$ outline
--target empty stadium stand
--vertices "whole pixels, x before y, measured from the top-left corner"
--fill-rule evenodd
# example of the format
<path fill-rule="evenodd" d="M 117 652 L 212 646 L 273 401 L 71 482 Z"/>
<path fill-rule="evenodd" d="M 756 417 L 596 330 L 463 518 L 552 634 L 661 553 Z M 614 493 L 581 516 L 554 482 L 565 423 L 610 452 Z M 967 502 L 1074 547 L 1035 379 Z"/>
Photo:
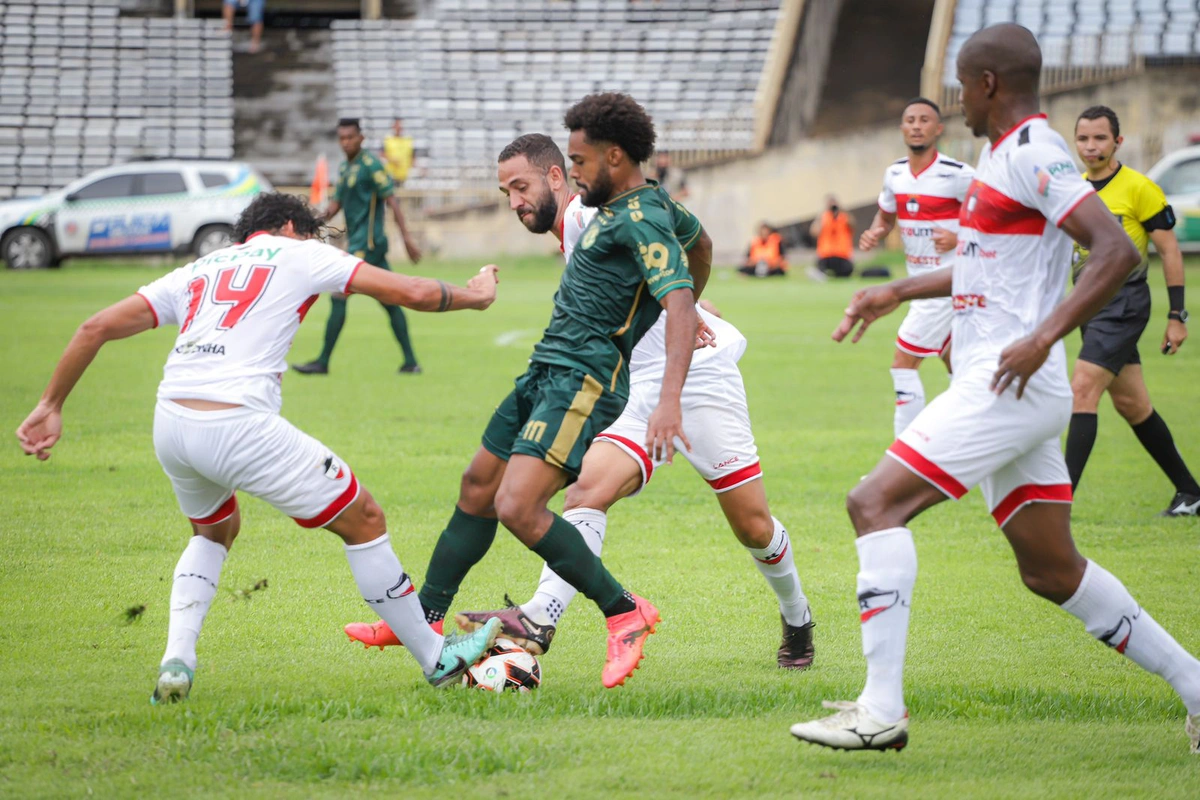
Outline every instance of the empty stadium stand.
<path fill-rule="evenodd" d="M 219 22 L 184 19 L 120 17 L 119 0 L 31 0 L 0 3 L 0 198 L 41 193 L 63 185 L 93 169 L 136 157 L 233 158 L 232 60 L 229 36 L 221 32 Z"/>
<path fill-rule="evenodd" d="M 644 103 L 657 122 L 660 149 L 734 154 L 749 150 L 754 144 L 756 96 L 780 6 L 776 0 L 661 0 L 654 2 L 599 0 L 440 0 L 429 13 L 412 20 L 336 21 L 333 26 L 338 115 L 361 117 L 367 131 L 381 135 L 399 115 L 423 154 L 407 187 L 415 189 L 451 189 L 466 183 L 493 183 L 495 154 L 520 133 L 542 130 L 565 141 L 561 115 L 572 102 L 593 91 L 626 91 Z"/>

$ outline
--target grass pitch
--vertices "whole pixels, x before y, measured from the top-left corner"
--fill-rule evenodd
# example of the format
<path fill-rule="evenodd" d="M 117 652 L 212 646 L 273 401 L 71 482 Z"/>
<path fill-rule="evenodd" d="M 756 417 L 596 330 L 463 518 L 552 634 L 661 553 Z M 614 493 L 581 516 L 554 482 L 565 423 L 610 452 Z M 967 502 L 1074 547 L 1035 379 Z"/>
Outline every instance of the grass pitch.
<path fill-rule="evenodd" d="M 189 703 L 154 709 L 148 702 L 165 637 L 171 572 L 189 532 L 152 452 L 151 425 L 155 388 L 175 329 L 156 331 L 105 348 L 66 406 L 66 434 L 47 464 L 23 457 L 12 438 L 0 451 L 3 563 L 0 567 L 0 796 L 341 796 L 364 789 L 420 796 L 474 795 L 573 797 L 706 796 L 977 797 L 1200 796 L 1200 758 L 1187 754 L 1182 708 L 1168 686 L 1091 639 L 1077 621 L 1024 590 L 1002 537 L 976 493 L 928 512 L 914 524 L 920 563 L 907 671 L 912 743 L 902 754 L 836 753 L 797 743 L 788 725 L 821 713 L 819 700 L 854 698 L 864 676 L 854 591 L 857 562 L 843 494 L 876 463 L 891 438 L 892 392 L 887 368 L 899 315 L 876 325 L 861 345 L 835 345 L 827 339 L 854 284 L 739 280 L 721 271 L 707 293 L 750 340 L 742 365 L 773 512 L 791 529 L 798 566 L 818 622 L 816 667 L 804 674 L 784 673 L 773 664 L 780 623 L 770 591 L 727 529 L 709 489 L 684 461 L 658 472 L 648 492 L 613 509 L 604 559 L 620 581 L 655 600 L 665 619 L 641 669 L 623 689 L 603 690 L 604 627 L 599 613 L 582 598 L 565 618 L 544 667 L 544 687 L 529 697 L 430 690 L 403 651 L 365 652 L 343 637 L 342 623 L 373 617 L 357 593 L 335 536 L 305 531 L 257 500 L 242 498 L 244 524 L 199 644 L 200 667 Z M 503 263 L 500 299 L 489 312 L 409 316 L 424 376 L 396 376 L 401 356 L 374 301 L 356 298 L 329 377 L 286 376 L 284 414 L 346 458 L 384 507 L 400 559 L 419 581 L 488 416 L 521 371 L 547 317 L 560 266 L 550 258 Z M 1200 623 L 1193 600 L 1200 573 L 1200 522 L 1155 519 L 1173 492 L 1124 423 L 1105 405 L 1096 449 L 1076 503 L 1075 532 L 1082 550 L 1122 578 L 1142 604 L 1193 652 L 1200 651 Z M 71 332 L 87 315 L 165 271 L 163 267 L 75 263 L 60 271 L 0 274 L 0 411 L 10 433 L 33 405 Z M 1194 468 L 1200 467 L 1200 335 L 1172 360 L 1156 354 L 1167 307 L 1160 274 L 1153 274 L 1156 310 L 1142 349 L 1152 396 Z M 503 532 L 491 554 L 468 578 L 455 608 L 496 607 L 506 591 L 520 602 L 532 591 L 541 564 Z M 292 361 L 309 360 L 318 352 L 329 301 L 317 303 L 297 338 Z M 447 263 L 421 266 L 422 273 L 463 281 L 478 265 Z M 922 370 L 929 396 L 946 387 L 944 369 L 932 362 Z M 264 577 L 269 589 L 239 596 Z"/>

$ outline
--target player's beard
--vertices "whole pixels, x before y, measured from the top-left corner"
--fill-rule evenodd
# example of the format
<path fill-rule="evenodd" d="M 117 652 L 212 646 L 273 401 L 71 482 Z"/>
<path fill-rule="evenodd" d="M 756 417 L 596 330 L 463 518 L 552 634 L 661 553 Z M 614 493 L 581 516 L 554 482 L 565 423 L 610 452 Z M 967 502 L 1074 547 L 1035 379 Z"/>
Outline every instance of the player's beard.
<path fill-rule="evenodd" d="M 922 144 L 908 145 L 908 148 L 913 155 L 918 155 L 928 150 L 932 145 L 928 143 L 920 143 Z"/>
<path fill-rule="evenodd" d="M 521 220 L 531 233 L 540 234 L 550 231 L 556 221 L 558 208 L 552 193 L 547 185 L 539 198 L 533 210 L 533 216 L 531 221 Z"/>
<path fill-rule="evenodd" d="M 611 173 L 607 168 L 601 168 L 593 182 L 586 189 L 581 187 L 580 199 L 583 205 L 590 207 L 598 207 L 604 204 L 611 198 L 614 186 Z"/>

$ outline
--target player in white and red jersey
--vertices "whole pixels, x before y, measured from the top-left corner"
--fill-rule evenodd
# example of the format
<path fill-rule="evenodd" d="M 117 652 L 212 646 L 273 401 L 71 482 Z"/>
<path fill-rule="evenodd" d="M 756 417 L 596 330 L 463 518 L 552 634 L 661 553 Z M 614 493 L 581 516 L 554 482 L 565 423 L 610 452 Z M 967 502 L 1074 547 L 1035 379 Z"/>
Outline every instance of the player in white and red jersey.
<path fill-rule="evenodd" d="M 825 704 L 839 713 L 791 727 L 800 740 L 843 749 L 901 749 L 908 740 L 908 720 L 902 692 L 902 671 L 917 563 L 909 521 L 927 508 L 979 485 L 996 521 L 1008 539 L 1025 586 L 1081 620 L 1089 633 L 1171 684 L 1185 704 L 1192 752 L 1200 752 L 1200 665 L 1141 608 L 1118 578 L 1078 553 L 1070 533 L 1071 485 L 1059 442 L 1071 414 L 1072 396 L 1061 339 L 1106 305 L 1141 258 L 1110 211 L 1077 172 L 1066 143 L 1037 112 L 1041 54 L 1033 34 L 1016 24 L 1003 24 L 975 33 L 959 52 L 958 71 L 966 122 L 975 134 L 989 137 L 961 213 L 958 255 L 953 267 L 858 292 L 833 337 L 840 342 L 858 324 L 856 342 L 869 324 L 906 300 L 953 295 L 953 383 L 911 423 L 871 474 L 849 493 L 848 509 L 859 539 L 858 599 L 868 671 L 866 685 L 857 700 Z M 1074 292 L 1062 299 L 1071 263 L 1072 238 L 1092 252 Z"/>
<path fill-rule="evenodd" d="M 733 531 L 777 596 L 784 631 L 776 662 L 785 669 L 804 669 L 813 662 L 812 616 L 798 576 L 786 529 L 770 512 L 761 478 L 762 472 L 749 419 L 744 385 L 737 363 L 747 347 L 745 338 L 734 326 L 700 306 L 696 309 L 711 335 L 693 356 L 681 397 L 683 427 L 692 448 L 679 450 L 714 491 Z M 608 509 L 620 499 L 639 493 L 661 462 L 651 458 L 644 445 L 649 417 L 657 404 L 666 361 L 665 312 L 634 347 L 630 361 L 630 395 L 622 415 L 596 438 L 584 457 L 578 480 L 567 488 L 563 517 L 574 525 L 598 556 L 605 536 Z M 499 156 L 499 180 L 512 208 L 527 229 L 535 233 L 554 232 L 567 260 L 597 211 L 569 192 L 562 153 L 550 137 L 529 133 L 510 144 Z M 455 617 L 460 626 L 470 629 L 496 617 L 504 623 L 504 634 L 536 653 L 547 651 L 560 617 L 577 592 L 546 565 L 534 595 L 527 603 L 497 611 L 463 612 Z M 699 293 L 708 277 L 711 243 L 697 220 L 677 203 L 677 235 L 690 256 L 690 270 Z M 380 624 L 356 623 L 346 627 L 348 635 L 368 645 L 396 644 Z"/>
<path fill-rule="evenodd" d="M 860 237 L 860 250 L 872 250 L 899 224 L 909 276 L 921 275 L 951 265 L 957 240 L 959 208 L 975 172 L 967 164 L 939 154 L 936 144 L 944 129 L 937 104 L 919 96 L 909 101 L 904 111 L 900 127 L 909 155 L 887 168 L 878 202 L 879 209 L 871 225 Z M 952 311 L 950 298 L 930 298 L 912 302 L 899 330 L 891 370 L 895 395 L 894 432 L 897 438 L 925 406 L 926 399 L 918 368 L 927 357 L 941 355 L 949 368 L 949 351 Z"/>
<path fill-rule="evenodd" d="M 365 601 L 404 636 L 431 685 L 451 684 L 492 645 L 499 623 L 469 636 L 441 637 L 427 625 L 412 584 L 391 547 L 383 512 L 346 463 L 322 443 L 298 430 L 279 415 L 286 353 L 306 312 L 322 292 L 354 292 L 418 310 L 486 309 L 495 298 L 495 266 L 484 267 L 464 288 L 384 271 L 314 239 L 321 225 L 298 197 L 272 193 L 259 195 L 242 214 L 235 229 L 239 244 L 225 248 L 169 273 L 86 321 L 73 337 L 37 407 L 16 431 L 24 452 L 45 461 L 61 434 L 61 405 L 103 344 L 167 324 L 180 326 L 160 383 L 154 423 L 154 448 L 194 534 L 177 565 L 171 594 L 168 642 L 151 702 L 176 702 L 189 696 L 197 664 L 196 644 L 205 615 L 215 595 L 221 568 L 241 525 L 235 491 L 260 497 L 307 528 L 324 527 L 342 538 L 350 568 Z"/>

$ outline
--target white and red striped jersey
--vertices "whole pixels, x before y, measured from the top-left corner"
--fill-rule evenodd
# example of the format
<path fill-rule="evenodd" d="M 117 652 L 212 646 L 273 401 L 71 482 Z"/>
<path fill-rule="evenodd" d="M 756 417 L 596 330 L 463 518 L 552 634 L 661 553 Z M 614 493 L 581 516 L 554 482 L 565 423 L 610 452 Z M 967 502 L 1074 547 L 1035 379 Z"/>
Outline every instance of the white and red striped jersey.
<path fill-rule="evenodd" d="M 953 253 L 938 254 L 932 236 L 936 228 L 957 232 L 960 207 L 975 173 L 969 165 L 935 152 L 933 161 L 918 173 L 912 173 L 908 158 L 898 160 L 886 170 L 878 204 L 883 211 L 895 214 L 906 256 L 908 274 L 917 275 L 950 265 L 953 261 Z"/>
<path fill-rule="evenodd" d="M 1036 115 L 1023 121 L 983 151 L 961 212 L 957 256 L 953 271 L 953 368 L 956 376 L 976 366 L 995 370 L 1004 347 L 1032 332 L 1062 299 L 1071 267 L 1072 240 L 1059 226 L 1093 190 L 1077 171 L 1065 140 L 1048 126 L 1045 115 Z M 1070 397 L 1064 344 L 1060 341 L 1053 346 L 1050 357 L 1030 380 L 1029 386 Z"/>
<path fill-rule="evenodd" d="M 665 372 L 666 358 L 665 330 L 667 317 L 664 311 L 655 323 L 637 343 L 631 354 L 629 367 L 631 384 L 647 381 L 661 381 Z M 694 352 L 689 373 L 719 354 L 731 355 L 735 361 L 739 360 L 747 348 L 747 340 L 735 326 L 697 306 L 697 311 L 715 334 L 715 346 L 703 348 Z M 564 215 L 562 233 L 562 248 L 565 258 L 569 262 L 572 251 L 598 209 L 583 206 L 580 196 L 576 195 L 570 201 Z"/>
<path fill-rule="evenodd" d="M 299 240 L 259 232 L 242 244 L 215 251 L 137 290 L 155 314 L 155 325 L 178 324 L 179 333 L 167 360 L 157 396 L 163 399 L 200 399 L 237 404 L 277 414 L 281 407 L 281 378 L 287 367 L 285 358 L 302 319 L 322 292 L 345 292 L 362 260 L 316 240 Z"/>

